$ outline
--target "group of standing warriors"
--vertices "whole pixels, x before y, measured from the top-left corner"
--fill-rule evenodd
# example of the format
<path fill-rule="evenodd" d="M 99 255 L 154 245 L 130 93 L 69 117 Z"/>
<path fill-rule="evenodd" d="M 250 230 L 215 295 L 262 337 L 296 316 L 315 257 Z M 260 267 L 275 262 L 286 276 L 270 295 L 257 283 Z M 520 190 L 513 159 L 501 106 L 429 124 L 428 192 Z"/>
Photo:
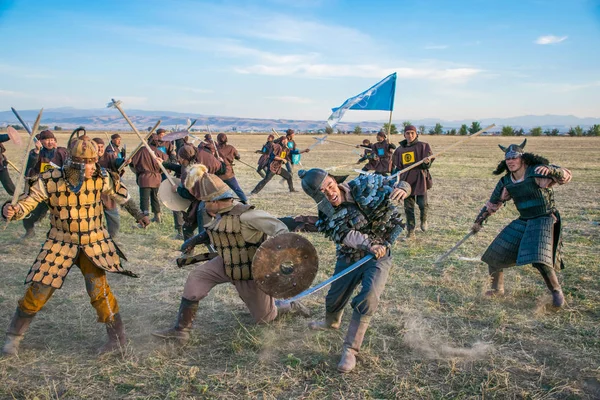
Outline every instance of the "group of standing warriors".
<path fill-rule="evenodd" d="M 428 170 L 433 160 L 430 146 L 418 140 L 416 128 L 408 126 L 398 149 L 389 143 L 384 133 L 378 134 L 378 142 L 365 148 L 365 155 L 376 174 L 362 174 L 350 181 L 318 168 L 298 171 L 304 192 L 318 205 L 318 216 L 299 216 L 295 218 L 278 218 L 247 204 L 230 164 L 240 156 L 221 133 L 216 146 L 209 136 L 199 147 L 183 143 L 161 142 L 164 131 L 158 131 L 150 146 L 161 160 L 181 177 L 182 184 L 175 188 L 180 195 L 194 201 L 188 212 L 195 215 L 200 233 L 185 241 L 181 250 L 188 252 L 199 244 L 208 244 L 212 250 L 207 255 L 208 262 L 197 267 L 190 273 L 183 289 L 180 307 L 173 327 L 154 332 L 154 336 L 186 342 L 200 303 L 214 286 L 223 283 L 232 283 L 257 323 L 271 322 L 279 314 L 295 309 L 307 314 L 300 304 L 283 305 L 259 289 L 252 278 L 252 257 L 267 238 L 292 230 L 317 230 L 336 244 L 336 274 L 369 253 L 375 258 L 332 284 L 325 299 L 325 319 L 309 323 L 310 329 L 340 329 L 343 309 L 350 302 L 353 310 L 337 370 L 348 373 L 355 367 L 356 357 L 385 286 L 392 263 L 392 245 L 404 229 L 397 203 L 403 200 L 407 218 L 408 238 L 414 230 L 414 203 L 421 207 L 421 230 L 426 230 L 427 190 L 432 186 Z M 68 149 L 57 147 L 52 132 L 44 131 L 30 159 L 38 176 L 15 206 L 7 203 L 2 207 L 2 215 L 6 220 L 23 219 L 44 205 L 50 212 L 51 230 L 26 279 L 31 284 L 21 299 L 8 330 L 3 352 L 15 355 L 32 319 L 64 281 L 71 267 L 77 265 L 85 278 L 86 287 L 99 321 L 106 324 L 109 341 L 100 351 L 111 351 L 125 345 L 125 336 L 117 302 L 106 280 L 106 271 L 137 276 L 120 265 L 124 255 L 113 241 L 102 220 L 109 199 L 122 206 L 144 227 L 149 224 L 149 203 L 153 203 L 154 221 L 160 221 L 160 210 L 155 190 L 161 182 L 160 170 L 149 172 L 158 162 L 145 148 L 131 161 L 140 189 L 141 211 L 134 205 L 119 175 L 119 142 L 112 142 L 107 149 L 99 139 L 92 140 L 85 136 L 70 139 Z M 520 217 L 504 228 L 483 255 L 482 260 L 488 264 L 492 285 L 487 295 L 504 295 L 503 270 L 514 265 L 532 264 L 541 274 L 553 296 L 553 305 L 561 307 L 564 299 L 555 271 L 563 267 L 561 252 L 561 218 L 555 206 L 552 186 L 571 181 L 570 172 L 524 150 L 525 143 L 504 148 L 504 157 L 494 174 L 503 175 L 471 229 L 477 232 L 489 216 L 512 198 Z M 293 132 L 289 132 L 276 143 L 272 137 L 262 151 L 260 170 L 266 175 L 253 192 L 257 193 L 277 173 L 287 180 L 292 191 L 291 175 L 286 166 L 292 155 L 300 153 L 293 144 Z M 421 168 L 409 171 L 394 179 L 386 177 L 422 160 Z M 359 284 L 361 290 L 352 298 Z M 202 216 L 209 218 L 204 225 Z"/>

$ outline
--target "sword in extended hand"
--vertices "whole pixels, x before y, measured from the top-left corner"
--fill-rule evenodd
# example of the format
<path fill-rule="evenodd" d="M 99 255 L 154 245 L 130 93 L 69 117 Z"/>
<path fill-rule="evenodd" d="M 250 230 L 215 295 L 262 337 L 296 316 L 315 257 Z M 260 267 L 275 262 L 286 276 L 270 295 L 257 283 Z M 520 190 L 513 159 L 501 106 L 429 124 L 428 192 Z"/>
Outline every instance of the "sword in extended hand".
<path fill-rule="evenodd" d="M 19 178 L 16 183 L 11 203 L 13 207 L 17 204 L 19 197 L 24 187 L 25 172 L 30 151 L 35 137 L 35 133 L 39 126 L 43 112 L 43 107 L 39 113 L 35 122 L 32 131 L 25 123 L 24 126 L 30 134 L 21 164 L 21 170 L 19 174 Z M 20 121 L 22 121 L 20 117 L 14 108 L 12 110 Z M 5 230 L 8 225 L 9 221 L 8 220 L 4 228 Z"/>
<path fill-rule="evenodd" d="M 438 258 L 434 263 L 435 264 L 441 263 L 444 260 L 457 249 L 466 241 L 472 236 L 478 233 L 472 230 L 469 232 L 458 242 L 448 251 Z"/>
<path fill-rule="evenodd" d="M 288 304 L 299 300 L 305 297 L 317 292 L 330 284 L 346 275 L 355 270 L 370 260 L 374 258 L 374 254 L 369 254 L 343 270 L 324 281 L 317 285 L 312 287 L 293 297 L 288 299 L 282 300 L 282 304 Z"/>

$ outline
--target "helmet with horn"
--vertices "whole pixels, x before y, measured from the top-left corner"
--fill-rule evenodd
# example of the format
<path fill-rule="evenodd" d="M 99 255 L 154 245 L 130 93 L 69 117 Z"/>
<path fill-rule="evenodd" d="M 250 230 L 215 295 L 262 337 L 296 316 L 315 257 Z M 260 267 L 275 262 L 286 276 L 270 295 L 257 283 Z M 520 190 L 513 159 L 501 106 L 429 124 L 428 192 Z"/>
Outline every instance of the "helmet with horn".
<path fill-rule="evenodd" d="M 78 193 L 82 185 L 85 178 L 85 164 L 95 164 L 98 159 L 98 149 L 97 145 L 90 137 L 86 135 L 86 130 L 82 126 L 73 131 L 69 139 L 67 147 L 68 151 L 68 157 L 64 165 L 65 176 L 71 191 Z"/>
<path fill-rule="evenodd" d="M 527 139 L 525 139 L 520 145 L 514 144 L 512 144 L 507 147 L 501 146 L 503 145 L 498 145 L 501 150 L 504 151 L 505 155 L 505 159 L 512 159 L 520 157 L 525 153 L 524 150 L 525 144 L 526 146 Z"/>

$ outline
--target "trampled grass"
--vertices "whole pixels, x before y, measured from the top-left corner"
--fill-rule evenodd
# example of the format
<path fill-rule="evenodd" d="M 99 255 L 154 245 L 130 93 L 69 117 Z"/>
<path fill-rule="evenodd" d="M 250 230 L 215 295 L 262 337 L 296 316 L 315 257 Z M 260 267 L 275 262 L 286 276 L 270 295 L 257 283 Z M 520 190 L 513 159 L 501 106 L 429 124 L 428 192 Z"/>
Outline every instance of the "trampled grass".
<path fill-rule="evenodd" d="M 232 286 L 220 285 L 201 303 L 191 343 L 182 349 L 151 338 L 150 331 L 173 324 L 187 272 L 174 264 L 180 242 L 173 240 L 172 216 L 167 212 L 164 224 L 135 230 L 133 218 L 122 213 L 122 229 L 117 241 L 128 257 L 128 268 L 140 274 L 139 280 L 110 274 L 109 281 L 119 301 L 129 340 L 126 352 L 97 358 L 95 351 L 106 339 L 103 325 L 97 324 L 79 272 L 75 267 L 64 285 L 37 316 L 23 342 L 19 359 L 0 358 L 0 398 L 54 399 L 105 398 L 143 399 L 242 398 L 403 398 L 506 398 L 553 399 L 600 398 L 600 231 L 600 140 L 587 138 L 528 138 L 527 149 L 573 171 L 573 183 L 556 189 L 557 203 L 564 221 L 566 268 L 561 275 L 566 299 L 565 308 L 557 312 L 547 306 L 551 299 L 538 273 L 532 267 L 517 267 L 506 273 L 507 297 L 491 300 L 482 295 L 487 286 L 487 267 L 476 260 L 500 229 L 517 215 L 512 203 L 492 217 L 482 232 L 466 243 L 441 266 L 432 262 L 465 234 L 498 179 L 490 173 L 503 155 L 496 145 L 517 142 L 520 138 L 483 137 L 474 139 L 436 160 L 433 166 L 434 187 L 430 192 L 430 230 L 426 233 L 417 232 L 416 243 L 398 242 L 395 247 L 395 264 L 373 323 L 367 334 L 356 371 L 344 376 L 335 371 L 350 312 L 346 312 L 340 332 L 315 332 L 307 330 L 307 318 L 287 315 L 268 325 L 255 327 Z M 24 242 L 18 238 L 24 232 L 20 223 L 12 223 L 0 233 L 2 276 L 0 287 L 0 323 L 7 326 L 24 289 L 23 282 L 50 225 L 45 220 L 38 228 L 34 239 Z M 277 177 L 251 202 L 277 216 L 315 213 L 315 204 L 303 192 L 290 194 Z M 328 143 L 303 156 L 304 168 L 349 164 L 357 158 L 349 147 Z M 316 234 L 307 235 L 319 250 L 320 268 L 315 284 L 332 274 L 335 246 Z M 244 161 L 254 165 L 265 136 L 230 136 L 230 142 L 240 150 Z M 235 169 L 244 190 L 249 192 L 259 180 L 259 175 L 240 163 Z M 305 300 L 316 319 L 324 316 L 324 291 Z M 436 151 L 446 147 L 461 137 L 424 137 Z M 137 200 L 138 195 L 132 172 L 127 171 L 124 180 Z M 21 159 L 14 145 L 8 144 L 8 155 L 13 162 Z M 301 148 L 313 143 L 309 135 L 296 137 Z M 335 139 L 359 144 L 363 137 L 351 135 Z M 133 135 L 125 135 L 130 150 L 136 142 Z M 356 175 L 350 167 L 335 172 Z M 64 145 L 67 136 L 61 133 L 58 141 Z"/>

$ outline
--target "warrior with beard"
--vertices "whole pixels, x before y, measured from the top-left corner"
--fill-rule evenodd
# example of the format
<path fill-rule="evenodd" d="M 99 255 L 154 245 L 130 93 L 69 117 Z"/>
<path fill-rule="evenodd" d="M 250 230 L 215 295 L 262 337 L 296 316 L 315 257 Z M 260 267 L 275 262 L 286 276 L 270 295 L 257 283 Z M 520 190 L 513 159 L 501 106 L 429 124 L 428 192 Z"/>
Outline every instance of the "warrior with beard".
<path fill-rule="evenodd" d="M 71 267 L 76 264 L 84 276 L 86 288 L 92 305 L 96 310 L 98 322 L 105 323 L 109 339 L 99 352 L 113 351 L 125 345 L 125 335 L 117 301 L 107 282 L 106 271 L 137 277 L 134 273 L 124 269 L 121 264 L 124 255 L 111 238 L 103 223 L 102 193 L 111 196 L 143 226 L 148 226 L 149 220 L 135 205 L 119 178 L 97 165 L 98 153 L 96 144 L 88 136 L 72 137 L 84 129 L 77 129 L 72 135 L 68 147 L 69 155 L 63 168 L 56 168 L 42 173 L 31 187 L 28 194 L 13 206 L 7 202 L 2 209 L 2 216 L 7 220 L 21 220 L 41 203 L 46 203 L 50 211 L 50 230 L 40 252 L 26 277 L 25 283 L 30 284 L 25 294 L 18 302 L 18 306 L 7 332 L 6 341 L 2 350 L 5 354 L 16 355 L 21 341 L 33 318 L 43 307 L 57 289 L 61 288 Z"/>
<path fill-rule="evenodd" d="M 539 271 L 552 294 L 554 307 L 561 307 L 564 302 L 564 297 L 555 271 L 564 268 L 561 256 L 561 217 L 555 206 L 553 186 L 568 183 L 572 177 L 570 170 L 550 164 L 548 160 L 540 156 L 524 152 L 526 140 L 519 145 L 513 144 L 508 147 L 498 146 L 505 152 L 505 159 L 500 162 L 493 174 L 498 175 L 505 174 L 499 181 L 489 200 L 481 210 L 471 230 L 478 232 L 487 218 L 498 210 L 508 201 L 512 199 L 519 213 L 519 218 L 513 221 L 501 231 L 482 256 L 482 261 L 488 264 L 492 282 L 491 289 L 486 294 L 491 296 L 504 294 L 504 268 L 531 264 Z"/>
<path fill-rule="evenodd" d="M 401 219 L 397 203 L 411 194 L 410 184 L 400 181 L 395 185 L 379 174 L 362 175 L 345 184 L 345 177 L 332 176 L 322 169 L 299 170 L 303 190 L 318 203 L 319 219 L 316 224 L 319 231 L 336 244 L 337 259 L 334 274 L 339 273 L 368 254 L 372 254 L 376 257 L 332 283 L 325 302 L 326 313 L 325 320 L 313 322 L 308 326 L 312 329 L 339 329 L 344 308 L 350 300 L 355 289 L 360 284 L 362 289 L 352 300 L 353 313 L 344 342 L 342 356 L 337 368 L 342 373 L 350 372 L 356 366 L 356 355 L 359 351 L 371 318 L 377 308 L 380 297 L 384 289 L 392 263 L 391 247 L 402 231 L 404 225 Z"/>

